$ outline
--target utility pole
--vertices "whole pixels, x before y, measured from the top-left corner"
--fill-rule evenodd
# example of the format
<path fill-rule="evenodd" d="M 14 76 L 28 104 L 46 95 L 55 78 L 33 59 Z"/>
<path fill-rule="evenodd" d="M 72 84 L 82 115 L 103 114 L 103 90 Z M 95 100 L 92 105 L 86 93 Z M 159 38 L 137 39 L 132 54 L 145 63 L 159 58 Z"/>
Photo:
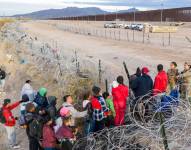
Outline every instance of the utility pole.
<path fill-rule="evenodd" d="M 136 13 L 135 11 L 135 7 L 134 7 L 133 20 L 135 25 L 136 16 L 135 12 Z M 135 36 L 135 29 L 133 29 L 133 41 L 136 39 L 134 38 Z"/>
<path fill-rule="evenodd" d="M 161 3 L 162 1 L 161 6 L 161 25 L 163 22 L 163 11 L 164 7 L 163 9 L 164 5 L 162 0 Z"/>

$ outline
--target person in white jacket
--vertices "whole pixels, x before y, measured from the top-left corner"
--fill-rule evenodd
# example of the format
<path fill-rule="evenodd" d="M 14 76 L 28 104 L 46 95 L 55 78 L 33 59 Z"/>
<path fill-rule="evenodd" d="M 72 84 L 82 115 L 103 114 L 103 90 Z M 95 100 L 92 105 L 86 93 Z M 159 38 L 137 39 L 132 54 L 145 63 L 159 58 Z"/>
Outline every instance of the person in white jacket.
<path fill-rule="evenodd" d="M 26 105 L 34 100 L 35 96 L 35 92 L 32 87 L 31 84 L 31 80 L 27 80 L 23 86 L 21 92 L 21 97 L 22 99 L 23 95 L 27 95 L 29 99 L 29 102 L 22 103 L 20 107 L 20 111 L 22 115 L 23 114 L 25 113 L 25 109 Z"/>
<path fill-rule="evenodd" d="M 64 102 L 62 106 L 66 108 L 70 111 L 71 115 L 71 124 L 72 126 L 76 126 L 75 121 L 77 118 L 82 118 L 86 116 L 87 115 L 87 111 L 80 112 L 74 108 L 73 104 L 73 100 L 71 96 L 72 95 L 67 95 L 63 97 Z"/>

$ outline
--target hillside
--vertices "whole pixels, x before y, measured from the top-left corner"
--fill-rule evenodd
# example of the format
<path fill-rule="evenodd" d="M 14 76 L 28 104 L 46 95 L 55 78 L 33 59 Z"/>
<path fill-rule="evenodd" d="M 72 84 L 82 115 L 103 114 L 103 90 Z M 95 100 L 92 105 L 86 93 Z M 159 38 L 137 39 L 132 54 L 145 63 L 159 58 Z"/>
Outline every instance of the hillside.
<path fill-rule="evenodd" d="M 36 19 L 41 19 L 54 18 L 65 17 L 78 16 L 95 15 L 107 13 L 109 12 L 107 12 L 95 7 L 80 8 L 74 7 L 66 7 L 68 8 L 60 9 L 53 9 L 43 10 L 39 11 L 26 14 L 21 14 L 13 16 L 16 17 L 24 17 Z"/>

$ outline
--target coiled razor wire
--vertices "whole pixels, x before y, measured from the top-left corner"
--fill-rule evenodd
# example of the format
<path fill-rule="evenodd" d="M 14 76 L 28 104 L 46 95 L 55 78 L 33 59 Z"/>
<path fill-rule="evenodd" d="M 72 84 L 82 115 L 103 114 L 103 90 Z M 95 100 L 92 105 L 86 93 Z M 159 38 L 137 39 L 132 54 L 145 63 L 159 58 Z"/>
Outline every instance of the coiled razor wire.
<path fill-rule="evenodd" d="M 180 98 L 176 99 L 174 97 L 168 96 L 171 98 L 171 102 L 167 103 L 166 105 L 161 107 L 159 100 L 159 98 L 161 99 L 164 94 L 149 97 L 150 93 L 138 99 L 131 110 L 130 107 L 130 103 L 135 100 L 129 99 L 128 109 L 129 109 L 126 115 L 126 125 L 112 128 L 107 128 L 99 132 L 90 135 L 81 139 L 76 142 L 73 148 L 75 150 L 137 150 L 160 150 L 164 149 L 163 140 L 161 133 L 161 126 L 158 114 L 162 112 L 165 120 L 164 124 L 169 147 L 170 150 L 185 150 L 191 148 L 191 108 L 189 102 Z"/>

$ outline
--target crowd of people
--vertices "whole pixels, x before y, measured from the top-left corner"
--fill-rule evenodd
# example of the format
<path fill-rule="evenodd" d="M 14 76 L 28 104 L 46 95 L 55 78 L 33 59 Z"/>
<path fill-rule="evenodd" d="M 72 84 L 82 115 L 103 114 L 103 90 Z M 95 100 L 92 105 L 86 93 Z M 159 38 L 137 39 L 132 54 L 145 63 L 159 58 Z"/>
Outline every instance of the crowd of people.
<path fill-rule="evenodd" d="M 138 68 L 136 73 L 130 77 L 129 87 L 125 85 L 123 76 L 118 76 L 116 80 L 112 82 L 111 87 L 112 85 L 111 91 L 102 92 L 101 88 L 97 86 L 93 86 L 91 91 L 87 91 L 83 93 L 82 107 L 83 111 L 78 111 L 74 106 L 74 101 L 71 95 L 66 95 L 62 98 L 63 103 L 61 107 L 57 107 L 57 98 L 54 96 L 47 96 L 49 91 L 45 88 L 40 88 L 37 93 L 32 87 L 30 80 L 27 80 L 21 91 L 21 100 L 13 103 L 12 104 L 10 99 L 5 99 L 1 111 L 2 114 L 1 121 L 4 125 L 6 129 L 10 146 L 17 150 L 20 147 L 17 142 L 15 128 L 17 119 L 21 128 L 25 129 L 29 142 L 29 150 L 71 150 L 75 141 L 79 138 L 101 130 L 105 128 L 110 128 L 116 126 L 120 126 L 125 124 L 125 118 L 127 103 L 129 95 L 129 91 L 132 90 L 135 96 L 135 103 L 140 97 L 150 93 L 150 96 L 157 95 L 161 93 L 168 93 L 178 87 L 181 97 L 191 102 L 191 67 L 189 63 L 185 62 L 183 72 L 178 72 L 177 66 L 176 62 L 171 62 L 169 71 L 165 72 L 161 63 L 157 67 L 158 73 L 153 81 L 149 74 L 149 70 L 146 66 L 141 69 Z M 19 106 L 20 104 L 20 117 L 14 117 L 12 110 Z M 81 129 L 76 121 L 79 117 L 82 121 Z M 1 81 L 4 80 L 4 73 L 0 73 Z"/>

